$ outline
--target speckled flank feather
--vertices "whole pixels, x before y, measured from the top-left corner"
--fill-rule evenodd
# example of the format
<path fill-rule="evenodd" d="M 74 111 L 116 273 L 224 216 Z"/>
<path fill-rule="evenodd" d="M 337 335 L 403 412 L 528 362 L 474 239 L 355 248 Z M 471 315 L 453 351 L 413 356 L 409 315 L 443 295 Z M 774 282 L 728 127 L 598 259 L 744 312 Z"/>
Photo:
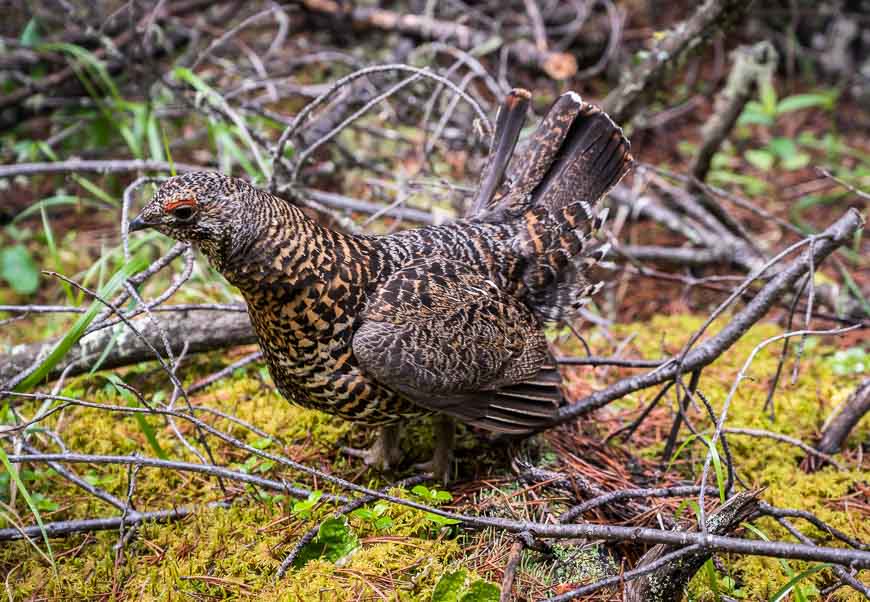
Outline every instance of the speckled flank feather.
<path fill-rule="evenodd" d="M 384 424 L 433 411 L 443 412 L 473 424 L 501 432 L 523 433 L 548 424 L 560 401 L 559 374 L 551 362 L 541 322 L 564 317 L 577 302 L 576 293 L 590 292 L 583 276 L 586 237 L 593 226 L 593 204 L 624 174 L 631 159 L 621 133 L 603 113 L 568 94 L 557 101 L 522 153 L 515 153 L 516 138 L 525 116 L 529 96 L 515 91 L 500 117 L 492 157 L 471 219 L 379 237 L 345 235 L 320 226 L 290 204 L 240 180 L 213 173 L 188 174 L 168 180 L 131 226 L 154 227 L 166 234 L 198 245 L 216 268 L 242 292 L 271 373 L 280 391 L 292 401 L 366 424 Z"/>

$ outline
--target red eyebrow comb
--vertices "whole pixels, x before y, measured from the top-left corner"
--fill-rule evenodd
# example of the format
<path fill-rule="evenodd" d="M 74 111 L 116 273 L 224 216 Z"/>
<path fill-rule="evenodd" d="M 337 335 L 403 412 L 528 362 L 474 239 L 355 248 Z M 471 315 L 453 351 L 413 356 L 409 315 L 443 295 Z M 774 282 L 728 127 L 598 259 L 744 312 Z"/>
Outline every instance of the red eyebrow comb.
<path fill-rule="evenodd" d="M 196 198 L 183 198 L 177 199 L 169 200 L 164 203 L 163 207 L 165 211 L 172 211 L 179 207 L 186 206 L 190 206 L 192 207 L 196 205 Z"/>

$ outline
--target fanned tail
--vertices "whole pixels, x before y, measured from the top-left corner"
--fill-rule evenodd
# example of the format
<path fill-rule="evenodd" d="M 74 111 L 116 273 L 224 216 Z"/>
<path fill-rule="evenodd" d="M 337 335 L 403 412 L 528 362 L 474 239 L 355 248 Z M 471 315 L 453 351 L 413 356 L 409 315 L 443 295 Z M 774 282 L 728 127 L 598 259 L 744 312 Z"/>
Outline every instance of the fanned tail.
<path fill-rule="evenodd" d="M 518 104 L 510 94 L 499 116 L 493 148 L 503 151 L 489 163 L 504 169 L 487 169 L 472 215 L 476 220 L 502 223 L 520 221 L 521 229 L 514 242 L 515 251 L 527 260 L 523 281 L 526 288 L 526 301 L 543 321 L 560 321 L 569 319 L 598 287 L 583 277 L 590 267 L 607 252 L 600 248 L 590 251 L 589 239 L 602 224 L 606 214 L 596 213 L 596 204 L 630 169 L 633 163 L 630 146 L 622 131 L 600 108 L 585 102 L 575 93 L 569 92 L 558 98 L 522 149 L 516 149 L 516 133 L 522 125 L 526 110 L 523 105 L 521 116 L 514 107 Z M 505 148 L 515 155 L 508 162 L 504 156 Z"/>

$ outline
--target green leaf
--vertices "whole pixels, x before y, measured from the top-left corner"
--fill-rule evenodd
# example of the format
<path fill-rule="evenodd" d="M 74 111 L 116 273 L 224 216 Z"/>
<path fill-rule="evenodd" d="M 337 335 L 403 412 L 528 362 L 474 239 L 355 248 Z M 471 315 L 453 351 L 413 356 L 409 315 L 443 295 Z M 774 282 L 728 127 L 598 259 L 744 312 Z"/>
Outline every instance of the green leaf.
<path fill-rule="evenodd" d="M 32 495 L 32 496 L 36 506 L 40 511 L 47 512 L 52 512 L 56 510 L 60 507 L 58 503 L 43 495 L 35 492 Z"/>
<path fill-rule="evenodd" d="M 253 441 L 250 445 L 256 449 L 261 450 L 267 449 L 269 447 L 273 444 L 273 439 L 266 437 L 260 437 Z"/>
<path fill-rule="evenodd" d="M 307 518 L 322 496 L 323 492 L 318 490 L 310 493 L 306 500 L 295 501 L 292 507 L 292 513 L 302 518 Z M 258 456 L 253 456 L 254 458 L 258 458 Z"/>
<path fill-rule="evenodd" d="M 777 113 L 777 94 L 771 77 L 763 78 L 759 83 L 759 93 L 762 109 L 765 114 L 771 117 L 775 117 Z"/>
<path fill-rule="evenodd" d="M 351 512 L 351 516 L 359 518 L 365 521 L 375 521 L 376 517 L 375 513 L 371 509 L 365 508 L 359 508 Z"/>
<path fill-rule="evenodd" d="M 67 333 L 55 346 L 48 355 L 34 371 L 15 387 L 16 391 L 21 392 L 26 391 L 38 384 L 46 377 L 51 370 L 82 336 L 87 328 L 104 306 L 101 302 L 94 300 L 86 312 L 79 317 Z M 105 285 L 98 290 L 98 295 L 104 299 L 112 297 L 129 277 L 145 268 L 148 263 L 145 258 L 140 256 L 133 259 L 120 268 Z"/>
<path fill-rule="evenodd" d="M 22 45 L 28 47 L 33 47 L 39 44 L 41 40 L 41 36 L 39 32 L 39 26 L 38 22 L 35 18 L 31 18 L 28 22 L 21 34 L 19 40 Z"/>
<path fill-rule="evenodd" d="M 703 436 L 701 436 L 702 441 L 706 444 L 710 452 L 713 465 L 717 480 L 717 484 L 720 497 L 720 501 L 724 503 L 726 499 L 726 493 L 725 488 L 726 480 L 724 468 L 716 446 L 707 438 Z"/>
<path fill-rule="evenodd" d="M 764 107 L 758 101 L 749 101 L 746 105 L 737 122 L 739 126 L 748 125 L 759 125 L 770 126 L 774 125 L 774 118 L 765 112 Z"/>
<path fill-rule="evenodd" d="M 861 347 L 856 346 L 845 350 L 838 350 L 831 357 L 827 359 L 825 363 L 829 365 L 834 373 L 838 375 L 860 374 L 870 372 L 870 353 Z"/>
<path fill-rule="evenodd" d="M 768 183 L 761 179 L 754 176 L 739 174 L 730 171 L 720 170 L 711 171 L 709 178 L 712 184 L 720 186 L 730 184 L 734 184 L 743 188 L 745 192 L 751 196 L 758 196 L 766 192 L 769 188 Z"/>
<path fill-rule="evenodd" d="M 429 512 L 426 513 L 426 518 L 438 525 L 447 526 L 457 524 L 461 521 L 453 519 L 439 515 Z"/>
<path fill-rule="evenodd" d="M 784 137 L 776 137 L 771 139 L 767 145 L 768 150 L 782 160 L 786 160 L 795 156 L 798 154 L 797 147 L 792 139 Z"/>
<path fill-rule="evenodd" d="M 809 154 L 805 153 L 797 153 L 796 155 L 782 160 L 782 168 L 791 171 L 802 169 L 810 164 L 811 158 Z"/>
<path fill-rule="evenodd" d="M 713 559 L 710 558 L 705 562 L 704 567 L 708 581 L 715 600 L 720 600 L 720 591 L 717 572 L 713 563 Z"/>
<path fill-rule="evenodd" d="M 429 498 L 430 494 L 429 490 L 426 486 L 422 485 L 417 485 L 412 488 L 411 492 L 416 495 L 423 498 Z"/>
<path fill-rule="evenodd" d="M 432 602 L 498 602 L 500 595 L 500 588 L 492 583 L 479 579 L 474 581 L 467 587 L 468 574 L 466 570 L 460 569 L 454 572 L 443 573 L 433 591 L 431 599 Z"/>
<path fill-rule="evenodd" d="M 837 92 L 824 94 L 822 93 L 812 93 L 792 95 L 783 99 L 778 103 L 776 111 L 779 114 L 816 107 L 832 110 L 834 108 L 837 96 Z"/>
<path fill-rule="evenodd" d="M 295 567 L 300 568 L 311 560 L 320 559 L 331 562 L 335 562 L 349 554 L 359 546 L 359 541 L 348 525 L 345 517 L 329 517 L 319 527 L 317 536 L 302 548 L 294 562 Z"/>
<path fill-rule="evenodd" d="M 39 283 L 39 270 L 28 249 L 24 245 L 18 244 L 6 248 L 0 251 L 0 277 L 7 281 L 15 292 L 22 295 L 31 295 L 37 291 Z"/>
<path fill-rule="evenodd" d="M 462 592 L 467 575 L 465 569 L 461 569 L 454 572 L 446 573 L 441 576 L 433 591 L 432 595 L 431 602 L 459 602 L 459 597 Z"/>
<path fill-rule="evenodd" d="M 768 171 L 772 168 L 775 161 L 774 155 L 766 150 L 760 149 L 752 149 L 745 151 L 744 158 L 752 165 L 762 171 Z"/>
<path fill-rule="evenodd" d="M 462 595 L 459 602 L 498 602 L 500 598 L 500 588 L 494 584 L 483 580 L 477 580 L 471 584 L 467 592 Z"/>

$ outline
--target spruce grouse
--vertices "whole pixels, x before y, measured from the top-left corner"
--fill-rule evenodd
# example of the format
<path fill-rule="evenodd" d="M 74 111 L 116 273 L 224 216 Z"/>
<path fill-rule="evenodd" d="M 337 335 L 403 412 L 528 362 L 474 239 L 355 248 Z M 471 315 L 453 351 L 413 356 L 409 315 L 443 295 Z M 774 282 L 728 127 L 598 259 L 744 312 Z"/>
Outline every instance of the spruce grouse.
<path fill-rule="evenodd" d="M 364 456 L 368 463 L 387 467 L 397 460 L 397 422 L 432 412 L 498 433 L 525 434 L 550 425 L 561 399 L 560 381 L 543 332 L 544 324 L 568 320 L 595 288 L 584 275 L 597 256 L 588 241 L 604 217 L 594 212 L 595 203 L 631 168 L 630 145 L 619 128 L 599 109 L 570 92 L 558 98 L 533 134 L 516 149 L 531 95 L 522 89 L 510 92 L 499 113 L 490 156 L 467 219 L 383 236 L 359 236 L 337 232 L 318 225 L 290 203 L 237 179 L 212 172 L 190 173 L 168 179 L 129 227 L 131 231 L 152 227 L 173 238 L 197 245 L 216 269 L 241 291 L 275 383 L 286 399 L 360 423 L 383 427 L 375 444 Z M 453 425 L 444 417 L 432 469 L 446 479 Z"/>

